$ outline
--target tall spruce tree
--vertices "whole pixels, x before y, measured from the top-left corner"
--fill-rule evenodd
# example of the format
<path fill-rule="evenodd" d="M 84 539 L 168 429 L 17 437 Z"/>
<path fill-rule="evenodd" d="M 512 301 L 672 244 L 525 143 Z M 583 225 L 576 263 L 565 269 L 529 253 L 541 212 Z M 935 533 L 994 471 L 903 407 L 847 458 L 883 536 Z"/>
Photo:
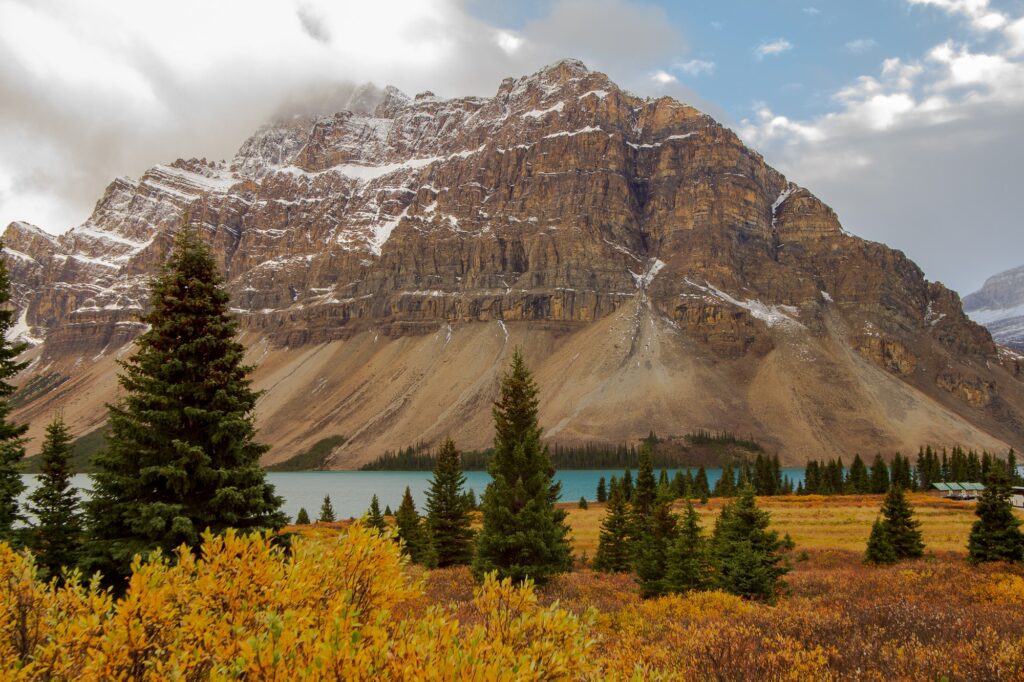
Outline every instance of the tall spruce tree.
<path fill-rule="evenodd" d="M 731 462 L 726 461 L 723 466 L 720 478 L 716 483 L 713 492 L 715 497 L 732 497 L 736 495 L 735 474 Z"/>
<path fill-rule="evenodd" d="M 321 507 L 317 521 L 319 522 L 326 523 L 334 522 L 336 519 L 335 511 L 329 495 L 325 495 Z"/>
<path fill-rule="evenodd" d="M 438 566 L 467 565 L 472 561 L 473 549 L 473 537 L 470 499 L 463 490 L 466 479 L 461 467 L 461 456 L 450 437 L 442 445 L 438 453 L 432 478 L 426 496 L 426 521 L 436 554 Z"/>
<path fill-rule="evenodd" d="M 61 416 L 57 415 L 47 427 L 40 457 L 42 461 L 38 487 L 30 494 L 27 508 L 37 521 L 28 536 L 28 544 L 35 555 L 37 563 L 49 577 L 60 576 L 62 567 L 75 567 L 79 561 L 83 530 L 78 492 L 71 484 L 72 472 L 69 461 L 72 453 L 71 434 Z"/>
<path fill-rule="evenodd" d="M 606 572 L 626 572 L 632 569 L 632 556 L 630 540 L 631 526 L 628 505 L 623 496 L 621 487 L 613 477 L 605 514 L 600 527 L 598 546 L 594 563 L 594 569 Z"/>
<path fill-rule="evenodd" d="M 428 530 L 416 509 L 409 487 L 407 485 L 400 505 L 395 515 L 397 538 L 404 542 L 404 549 L 413 563 L 428 567 L 433 567 L 437 565 L 437 555 Z"/>
<path fill-rule="evenodd" d="M 15 323 L 15 311 L 10 308 L 10 281 L 5 262 L 0 258 L 0 540 L 14 540 L 14 525 L 20 518 L 18 500 L 25 488 L 21 478 L 21 467 L 25 454 L 25 433 L 29 426 L 16 424 L 10 420 L 11 407 L 10 398 L 16 389 L 9 381 L 19 372 L 27 366 L 27 362 L 18 362 L 17 357 L 28 347 L 23 343 L 14 343 L 8 340 L 8 336 Z"/>
<path fill-rule="evenodd" d="M 652 511 L 657 498 L 657 487 L 653 471 L 651 452 L 649 445 L 645 442 L 641 449 L 639 465 L 636 481 L 631 498 L 632 510 L 640 525 L 644 525 Z"/>
<path fill-rule="evenodd" d="M 711 493 L 705 468 L 702 464 L 699 468 L 694 480 L 694 495 L 699 498 L 701 503 L 706 503 Z"/>
<path fill-rule="evenodd" d="M 492 478 L 483 495 L 483 524 L 477 539 L 473 570 L 479 580 L 490 571 L 519 582 L 529 577 L 540 583 L 572 567 L 565 511 L 555 506 L 560 488 L 552 482 L 554 472 L 549 459 L 547 447 L 540 442 L 541 430 L 537 419 L 538 390 L 519 349 L 515 349 L 510 367 L 502 379 L 500 397 L 493 409 L 495 428 L 494 450 L 487 467 Z"/>
<path fill-rule="evenodd" d="M 189 228 L 178 233 L 171 255 L 151 285 L 151 311 L 143 319 L 151 328 L 137 340 L 138 351 L 122 365 L 119 381 L 125 396 L 117 403 L 108 406 L 110 429 L 106 449 L 94 459 L 93 492 L 86 506 L 89 519 L 91 567 L 105 569 L 109 577 L 126 572 L 133 555 L 161 548 L 168 553 L 181 544 L 196 546 L 204 529 L 220 532 L 230 528 L 245 530 L 278 528 L 288 521 L 280 509 L 282 500 L 267 481 L 258 459 L 269 448 L 255 440 L 254 407 L 259 394 L 250 387 L 249 367 L 243 364 L 244 348 L 236 341 L 237 325 L 228 310 L 229 297 L 210 251 Z"/>
<path fill-rule="evenodd" d="M 846 491 L 854 494 L 870 492 L 871 487 L 868 469 L 859 454 L 857 454 L 850 466 L 846 482 Z"/>
<path fill-rule="evenodd" d="M 887 492 L 890 487 L 890 477 L 889 470 L 880 453 L 876 455 L 871 467 L 870 474 L 870 492 L 877 494 L 882 494 Z"/>
<path fill-rule="evenodd" d="M 986 487 L 978 501 L 975 510 L 978 520 L 973 524 L 968 543 L 968 559 L 975 563 L 996 561 L 1017 562 L 1024 561 L 1024 537 L 1019 528 L 1020 522 L 1014 514 L 1009 501 L 1010 491 L 1007 481 L 1007 477 L 999 472 L 994 472 L 986 482 Z"/>
<path fill-rule="evenodd" d="M 607 495 L 606 482 L 603 476 L 599 479 L 596 490 L 596 501 L 599 503 L 605 503 L 607 500 Z"/>
<path fill-rule="evenodd" d="M 883 501 L 881 512 L 883 517 L 882 524 L 884 528 L 898 560 L 921 557 L 923 553 L 924 546 L 920 529 L 920 522 L 914 518 L 913 510 L 908 502 L 901 486 L 892 486 Z"/>
<path fill-rule="evenodd" d="M 664 594 L 666 590 L 665 580 L 668 565 L 667 560 L 669 550 L 676 537 L 677 529 L 677 517 L 671 510 L 671 497 L 657 497 L 647 517 L 635 517 L 634 524 L 641 519 L 644 523 L 635 537 L 633 548 L 634 554 L 634 566 L 642 597 L 652 597 Z"/>
<path fill-rule="evenodd" d="M 757 507 L 753 489 L 748 486 L 741 490 L 737 499 L 724 507 L 716 522 L 712 539 L 712 549 L 717 576 L 717 584 L 720 589 L 747 598 L 773 602 L 779 590 L 784 586 L 783 577 L 790 569 L 782 553 L 787 543 L 780 539 L 777 532 L 768 530 L 771 514 Z"/>
<path fill-rule="evenodd" d="M 676 539 L 670 544 L 666 558 L 666 573 L 664 581 L 664 589 L 668 592 L 682 593 L 707 589 L 714 585 L 714 568 L 712 564 L 708 546 L 708 540 L 702 535 L 699 516 L 688 499 L 686 513 L 679 524 Z"/>

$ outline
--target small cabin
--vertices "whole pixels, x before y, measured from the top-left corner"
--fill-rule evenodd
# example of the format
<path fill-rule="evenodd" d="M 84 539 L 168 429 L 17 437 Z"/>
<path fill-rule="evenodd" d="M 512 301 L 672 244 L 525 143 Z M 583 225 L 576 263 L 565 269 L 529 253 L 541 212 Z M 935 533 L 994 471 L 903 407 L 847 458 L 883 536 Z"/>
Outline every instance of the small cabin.
<path fill-rule="evenodd" d="M 1011 487 L 1010 502 L 1013 507 L 1024 508 L 1024 486 L 1015 486 Z"/>
<path fill-rule="evenodd" d="M 932 484 L 931 493 L 950 499 L 963 500 L 973 500 L 978 498 L 984 490 L 983 484 L 972 482 L 938 482 Z"/>

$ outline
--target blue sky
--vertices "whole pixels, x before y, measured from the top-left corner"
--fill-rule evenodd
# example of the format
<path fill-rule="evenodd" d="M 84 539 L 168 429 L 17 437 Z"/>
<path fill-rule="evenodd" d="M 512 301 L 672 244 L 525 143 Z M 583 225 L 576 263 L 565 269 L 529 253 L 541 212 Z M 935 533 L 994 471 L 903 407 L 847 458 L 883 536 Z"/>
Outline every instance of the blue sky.
<path fill-rule="evenodd" d="M 392 84 L 411 94 L 428 89 L 442 96 L 493 95 L 503 77 L 528 74 L 563 57 L 577 57 L 640 96 L 671 96 L 699 107 L 730 127 L 777 168 L 835 208 L 846 230 L 906 251 L 926 273 L 965 294 L 979 287 L 987 276 L 1024 263 L 1024 226 L 1017 198 L 1024 181 L 1024 0 L 734 0 L 674 2 L 659 0 L 383 0 L 352 2 L 325 0 L 185 0 L 158 4 L 131 0 L 0 0 L 0 226 L 19 218 L 59 233 L 84 220 L 110 179 L 181 157 L 229 158 L 247 136 L 287 107 L 319 109 L 346 83 Z"/>

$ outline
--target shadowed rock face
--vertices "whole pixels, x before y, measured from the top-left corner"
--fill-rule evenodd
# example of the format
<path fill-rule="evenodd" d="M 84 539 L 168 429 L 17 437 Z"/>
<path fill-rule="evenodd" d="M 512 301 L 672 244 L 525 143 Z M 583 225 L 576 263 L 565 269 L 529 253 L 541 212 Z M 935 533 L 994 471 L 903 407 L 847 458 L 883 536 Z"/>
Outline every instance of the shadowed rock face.
<path fill-rule="evenodd" d="M 770 167 L 732 132 L 696 110 L 667 98 L 639 99 L 569 59 L 522 78 L 503 81 L 494 97 L 443 100 L 426 93 L 410 98 L 388 87 L 371 114 L 348 111 L 314 119 L 298 117 L 260 129 L 230 162 L 180 161 L 112 182 L 88 221 L 56 239 L 24 223 L 10 224 L 4 237 L 22 338 L 40 342 L 29 374 L 77 377 L 29 402 L 21 414 L 35 423 L 59 406 L 80 405 L 71 422 L 82 432 L 102 419 L 100 382 L 83 378 L 112 372 L 112 361 L 140 331 L 148 278 L 155 273 L 176 231 L 185 221 L 209 240 L 224 270 L 265 397 L 258 416 L 278 460 L 329 434 L 350 436 L 335 458 L 337 467 L 362 462 L 383 450 L 454 435 L 466 448 L 486 445 L 492 435 L 487 417 L 509 344 L 522 343 L 543 384 L 542 414 L 554 439 L 615 441 L 646 434 L 724 428 L 765 439 L 792 463 L 813 456 L 957 443 L 993 448 L 1024 444 L 1024 392 L 1016 356 L 996 346 L 987 331 L 964 316 L 957 294 L 931 282 L 901 252 L 846 234 L 832 209 Z M 321 367 L 312 357 L 335 358 Z"/>

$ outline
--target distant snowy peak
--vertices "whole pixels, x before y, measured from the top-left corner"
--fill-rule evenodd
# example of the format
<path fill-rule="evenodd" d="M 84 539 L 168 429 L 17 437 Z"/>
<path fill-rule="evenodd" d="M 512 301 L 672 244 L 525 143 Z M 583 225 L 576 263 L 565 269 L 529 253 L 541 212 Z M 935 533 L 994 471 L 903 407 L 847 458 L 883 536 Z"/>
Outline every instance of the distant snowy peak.
<path fill-rule="evenodd" d="M 965 297 L 963 301 L 965 311 L 972 319 L 988 328 L 996 341 L 1017 349 L 1024 350 L 1024 265 L 995 275 L 989 278 L 980 290 Z"/>

